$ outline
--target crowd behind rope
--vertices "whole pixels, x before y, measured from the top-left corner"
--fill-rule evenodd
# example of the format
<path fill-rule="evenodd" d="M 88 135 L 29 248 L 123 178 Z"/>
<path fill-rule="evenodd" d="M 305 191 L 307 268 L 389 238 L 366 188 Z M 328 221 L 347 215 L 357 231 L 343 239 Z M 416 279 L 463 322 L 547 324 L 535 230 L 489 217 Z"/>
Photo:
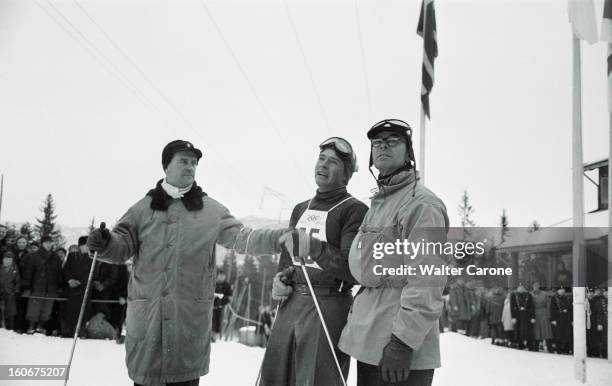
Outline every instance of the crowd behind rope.
<path fill-rule="evenodd" d="M 460 277 L 449 289 L 445 295 L 444 311 L 440 319 L 440 330 L 457 332 L 471 337 L 483 339 L 490 338 L 492 344 L 519 349 L 564 354 L 573 354 L 573 301 L 570 287 L 561 286 L 551 289 L 541 288 L 539 282 L 535 281 L 529 286 L 520 284 L 515 288 L 508 289 L 500 287 L 486 288 L 473 281 L 466 282 Z M 607 357 L 607 290 L 600 288 L 589 288 L 588 295 L 586 324 L 587 328 L 587 352 L 589 356 L 603 358 Z"/>
<path fill-rule="evenodd" d="M 31 334 L 38 333 L 55 336 L 70 337 L 74 336 L 92 262 L 86 244 L 88 236 L 83 236 L 78 239 L 78 245 L 71 245 L 68 250 L 56 246 L 50 237 L 41 237 L 39 241 L 32 241 L 0 224 L 0 254 L 2 266 L 0 270 L 0 325 L 19 334 Z M 79 337 L 116 339 L 122 343 L 121 328 L 124 322 L 129 272 L 129 265 L 114 265 L 97 262 L 94 268 L 88 299 L 79 333 Z"/>

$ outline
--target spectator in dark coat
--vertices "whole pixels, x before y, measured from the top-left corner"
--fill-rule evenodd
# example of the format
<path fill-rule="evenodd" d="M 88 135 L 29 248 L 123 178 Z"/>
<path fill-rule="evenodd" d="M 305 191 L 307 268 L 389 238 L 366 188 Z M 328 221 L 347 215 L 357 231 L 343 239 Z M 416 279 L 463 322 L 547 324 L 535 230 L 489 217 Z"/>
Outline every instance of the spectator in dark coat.
<path fill-rule="evenodd" d="M 40 246 L 38 242 L 31 242 L 28 247 L 29 254 L 32 254 L 37 252 L 40 248 Z"/>
<path fill-rule="evenodd" d="M 511 312 L 513 320 L 516 320 L 514 327 L 515 337 L 519 349 L 528 348 L 533 351 L 534 337 L 535 311 L 532 295 L 525 289 L 524 285 L 519 285 L 516 292 L 511 296 Z"/>
<path fill-rule="evenodd" d="M 492 290 L 490 295 L 486 297 L 485 308 L 486 319 L 489 325 L 491 340 L 491 344 L 499 344 L 503 343 L 504 338 L 502 320 L 502 314 L 504 305 L 505 295 L 501 288 L 497 287 Z"/>
<path fill-rule="evenodd" d="M 18 270 L 21 279 L 24 275 L 26 262 L 30 252 L 28 248 L 28 242 L 26 236 L 20 236 L 16 242 L 16 249 L 14 262 Z M 27 328 L 28 324 L 26 318 L 28 298 L 22 297 L 18 295 L 16 299 L 17 310 L 17 314 L 14 321 L 14 330 L 19 333 L 23 333 Z"/>
<path fill-rule="evenodd" d="M 456 283 L 451 287 L 450 294 L 450 315 L 453 319 L 456 330 L 462 334 L 466 334 L 470 319 L 471 319 L 471 309 L 473 304 L 472 293 L 470 289 L 465 286 L 465 282 L 463 278 L 458 278 Z"/>
<path fill-rule="evenodd" d="M 222 330 L 223 312 L 226 305 L 230 303 L 233 292 L 230 285 L 227 281 L 225 272 L 222 270 L 217 271 L 214 299 L 212 328 L 213 336 L 213 341 L 220 338 Z"/>
<path fill-rule="evenodd" d="M 256 330 L 257 334 L 260 338 L 259 342 L 261 347 L 266 347 L 270 335 L 272 324 L 272 318 L 270 308 L 270 306 L 263 306 L 259 305 L 259 314 L 258 319 L 259 323 Z"/>
<path fill-rule="evenodd" d="M 114 287 L 117 282 L 119 269 L 117 265 L 98 262 L 97 261 L 92 280 L 92 299 L 104 301 L 113 300 L 114 291 Z M 111 314 L 112 308 L 110 303 L 93 302 L 93 314 L 103 313 L 106 321 L 111 321 Z"/>
<path fill-rule="evenodd" d="M 16 297 L 20 290 L 20 278 L 18 270 L 14 262 L 14 254 L 10 251 L 6 251 L 3 253 L 2 266 L 0 269 L 0 300 L 2 300 L 4 304 L 4 323 L 6 329 L 11 330 L 14 328 L 14 322 L 17 312 Z"/>
<path fill-rule="evenodd" d="M 565 289 L 562 287 L 557 290 L 557 294 L 552 298 L 550 308 L 550 317 L 554 339 L 553 350 L 557 352 L 569 354 L 572 350 L 573 342 L 573 330 L 572 326 L 573 316 L 573 306 L 571 297 L 565 293 Z"/>
<path fill-rule="evenodd" d="M 28 253 L 27 249 L 28 243 L 27 238 L 24 236 L 20 236 L 16 239 L 16 243 L 14 251 L 15 255 L 15 263 L 18 265 L 22 257 L 24 257 Z"/>
<path fill-rule="evenodd" d="M 591 312 L 590 319 L 591 324 L 590 333 L 591 338 L 590 343 L 590 350 L 591 355 L 602 358 L 607 358 L 607 308 L 608 306 L 606 297 L 603 294 L 601 288 L 595 288 L 593 297 L 589 300 Z"/>
<path fill-rule="evenodd" d="M 14 229 L 10 229 L 9 231 L 8 229 L 6 236 L 4 240 L 5 241 L 4 246 L 7 250 L 15 251 L 16 243 L 17 236 L 15 235 L 15 231 Z"/>
<path fill-rule="evenodd" d="M 540 283 L 536 281 L 533 285 L 532 297 L 534 302 L 535 316 L 536 321 L 534 325 L 534 331 L 535 347 L 540 348 L 540 343 L 548 348 L 550 345 L 550 340 L 552 337 L 552 333 L 550 321 L 550 298 L 553 294 L 552 292 L 546 291 L 540 289 Z"/>
<path fill-rule="evenodd" d="M 43 326 L 44 322 L 50 319 L 54 301 L 39 298 L 52 298 L 57 297 L 60 291 L 62 282 L 61 269 L 61 262 L 57 256 L 51 252 L 52 242 L 51 237 L 45 236 L 41 238 L 42 248 L 35 253 L 28 257 L 23 278 L 24 297 L 32 296 L 34 298 L 29 299 L 26 317 L 29 322 L 28 334 L 33 334 L 34 332 L 45 333 Z"/>
<path fill-rule="evenodd" d="M 79 251 L 69 253 L 62 270 L 64 284 L 66 288 L 66 295 L 68 299 L 66 303 L 65 312 L 62 324 L 62 336 L 67 337 L 71 337 L 74 335 L 79 315 L 83 300 L 92 260 L 88 257 L 87 236 L 83 236 L 78 239 Z M 85 321 L 89 319 L 91 312 L 91 305 L 88 301 L 83 319 Z M 83 322 L 79 334 L 84 337 L 85 331 L 85 327 Z"/>
<path fill-rule="evenodd" d="M 111 308 L 111 317 L 110 322 L 117 331 L 117 343 L 123 343 L 125 337 L 122 333 L 124 323 L 126 315 L 126 310 L 128 286 L 132 265 L 130 260 L 124 265 L 117 265 L 118 272 L 117 273 L 117 281 L 113 287 L 113 293 L 112 298 L 117 299 L 119 303 L 113 304 Z"/>
<path fill-rule="evenodd" d="M 0 225 L 0 248 L 4 247 L 6 241 L 5 241 L 7 233 L 7 227 L 4 225 Z"/>

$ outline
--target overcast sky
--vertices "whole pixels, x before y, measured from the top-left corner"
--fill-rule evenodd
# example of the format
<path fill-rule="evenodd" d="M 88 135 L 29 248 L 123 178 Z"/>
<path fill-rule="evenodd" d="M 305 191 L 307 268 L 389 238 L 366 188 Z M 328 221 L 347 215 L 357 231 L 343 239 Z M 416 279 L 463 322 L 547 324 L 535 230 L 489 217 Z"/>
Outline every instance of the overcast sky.
<path fill-rule="evenodd" d="M 196 174 L 199 185 L 238 216 L 277 217 L 282 203 L 269 195 L 260 206 L 264 186 L 282 193 L 295 202 L 311 198 L 316 188 L 313 177 L 319 142 L 334 134 L 346 137 L 356 148 L 361 169 L 350 182 L 349 191 L 364 200 L 375 182 L 367 170 L 369 146 L 365 133 L 372 124 L 384 118 L 401 118 L 414 125 L 418 145 L 422 41 L 415 33 L 421 1 L 354 0 L 332 1 L 279 0 L 254 2 L 243 0 L 94 1 L 0 0 L 0 169 L 5 179 L 1 221 L 33 221 L 47 192 L 54 194 L 60 224 L 86 226 L 93 217 L 113 223 L 163 176 L 160 151 L 167 142 L 177 138 L 188 139 L 205 152 Z M 464 188 L 470 193 L 478 226 L 497 225 L 503 207 L 507 209 L 511 226 L 525 226 L 535 219 L 545 226 L 571 217 L 571 32 L 564 0 L 494 1 L 436 0 L 439 56 L 435 63 L 435 84 L 431 99 L 432 120 L 427 124 L 426 185 L 446 202 L 452 225 L 458 225 L 457 205 Z M 584 161 L 606 158 L 608 149 L 605 44 L 583 45 Z M 586 210 L 595 209 L 595 187 L 585 179 Z M 604 1 L 597 0 L 596 9 L 599 24 Z"/>

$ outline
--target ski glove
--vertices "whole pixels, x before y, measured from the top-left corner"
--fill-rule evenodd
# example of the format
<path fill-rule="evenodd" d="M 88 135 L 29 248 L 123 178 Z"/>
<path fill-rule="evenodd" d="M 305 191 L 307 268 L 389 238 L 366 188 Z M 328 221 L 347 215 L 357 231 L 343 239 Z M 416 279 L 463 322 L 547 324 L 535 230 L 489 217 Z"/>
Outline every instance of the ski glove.
<path fill-rule="evenodd" d="M 379 364 L 382 380 L 385 382 L 396 383 L 405 381 L 409 375 L 412 357 L 413 349 L 408 346 L 398 338 L 392 334 L 390 340 L 384 348 L 382 358 Z"/>
<path fill-rule="evenodd" d="M 284 272 L 280 272 L 275 275 L 273 282 L 272 289 L 272 298 L 275 300 L 284 300 L 288 298 L 291 294 L 293 290 L 292 286 L 286 284 L 281 280 L 281 276 Z"/>
<path fill-rule="evenodd" d="M 90 251 L 95 252 L 99 252 L 104 250 L 107 246 L 111 238 L 110 231 L 105 227 L 105 223 L 102 223 L 99 228 L 93 230 L 89 235 L 87 241 L 87 245 Z"/>
<path fill-rule="evenodd" d="M 283 244 L 291 256 L 292 257 L 310 257 L 315 262 L 320 255 L 324 244 L 320 240 L 308 235 L 304 229 L 300 228 L 301 229 L 295 229 L 282 235 L 280 239 L 281 244 Z"/>

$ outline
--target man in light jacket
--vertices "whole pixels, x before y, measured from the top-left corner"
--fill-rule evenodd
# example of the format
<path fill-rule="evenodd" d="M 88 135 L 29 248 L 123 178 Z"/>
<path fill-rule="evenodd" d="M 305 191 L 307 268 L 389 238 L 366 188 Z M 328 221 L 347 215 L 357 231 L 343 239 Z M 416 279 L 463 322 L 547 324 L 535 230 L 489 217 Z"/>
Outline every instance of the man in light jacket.
<path fill-rule="evenodd" d="M 434 369 L 440 366 L 439 329 L 437 324 L 443 308 L 442 292 L 446 282 L 446 276 L 421 275 L 419 266 L 432 265 L 438 267 L 447 262 L 439 255 L 422 253 L 411 255 L 396 250 L 391 254 L 388 249 L 383 257 L 375 256 L 377 245 L 401 242 L 445 242 L 449 223 L 445 206 L 438 197 L 419 183 L 412 145 L 411 130 L 409 125 L 399 120 L 384 120 L 373 126 L 367 134 L 371 142 L 370 168 L 373 164 L 380 171 L 377 180 L 379 190 L 372 198 L 371 205 L 353 242 L 349 256 L 350 271 L 362 286 L 355 298 L 353 306 L 339 343 L 340 349 L 358 360 L 357 386 L 400 385 L 431 385 Z M 415 275 L 383 272 L 381 268 L 400 268 L 404 266 L 415 268 Z"/>
<path fill-rule="evenodd" d="M 215 245 L 219 244 L 242 253 L 268 254 L 281 252 L 278 239 L 284 230 L 265 230 L 251 231 L 243 227 L 223 205 L 206 195 L 194 180 L 195 170 L 203 153 L 188 141 L 176 140 L 169 143 L 162 152 L 162 164 L 166 177 L 126 212 L 111 233 L 106 229 L 96 229 L 89 235 L 88 246 L 91 251 L 97 251 L 101 261 L 120 264 L 133 256 L 133 267 L 128 287 L 128 303 L 126 319 L 126 361 L 130 378 L 138 385 L 162 384 L 187 386 L 198 385 L 200 377 L 208 373 L 215 280 Z"/>

